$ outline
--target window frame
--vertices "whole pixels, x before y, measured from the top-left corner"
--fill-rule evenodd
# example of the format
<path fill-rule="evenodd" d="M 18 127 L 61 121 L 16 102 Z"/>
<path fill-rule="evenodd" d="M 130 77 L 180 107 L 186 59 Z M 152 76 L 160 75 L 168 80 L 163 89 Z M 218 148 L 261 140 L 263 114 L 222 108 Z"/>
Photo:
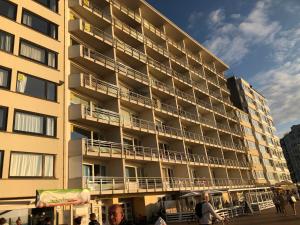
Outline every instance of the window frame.
<path fill-rule="evenodd" d="M 20 38 L 19 45 L 19 56 L 28 60 L 34 62 L 38 63 L 53 69 L 57 69 L 58 67 L 58 53 L 42 46 L 35 43 L 27 40 L 23 38 Z M 28 44 L 41 49 L 46 51 L 45 58 L 45 62 L 41 62 L 41 61 L 33 59 L 29 57 L 25 56 L 21 54 L 21 46 L 24 42 Z M 55 67 L 49 66 L 48 63 L 48 57 L 49 59 L 48 53 L 52 53 L 55 54 Z"/>
<path fill-rule="evenodd" d="M 6 2 L 16 8 L 15 9 L 15 10 L 13 18 L 11 18 L 5 15 L 0 14 L 0 16 L 2 16 L 6 18 L 11 20 L 16 21 L 16 18 L 18 9 L 18 5 L 10 1 L 4 0 L 0 0 L 1 3 L 1 1 Z"/>
<path fill-rule="evenodd" d="M 57 94 L 58 86 L 55 82 L 49 81 L 45 79 L 29 74 L 25 73 L 21 71 L 17 71 L 16 87 L 16 91 L 17 93 L 32 97 L 49 101 L 53 102 L 57 102 Z M 42 98 L 35 96 L 20 92 L 17 89 L 18 76 L 19 74 L 23 74 L 27 76 L 44 82 L 45 93 L 44 94 L 44 98 Z M 54 100 L 48 99 L 47 92 L 48 94 L 48 83 L 54 84 L 55 88 L 55 96 Z"/>
<path fill-rule="evenodd" d="M 58 13 L 59 9 L 59 0 L 56 0 L 56 10 L 55 11 L 50 8 L 50 2 L 51 1 L 47 0 L 47 5 L 42 2 L 38 0 L 32 0 L 35 2 L 38 4 L 39 4 L 47 8 L 51 11 L 57 13 Z"/>
<path fill-rule="evenodd" d="M 34 179 L 34 178 L 38 179 L 42 178 L 49 179 L 53 179 L 55 178 L 55 174 L 56 158 L 56 154 L 40 153 L 28 152 L 16 151 L 12 151 L 10 152 L 9 169 L 8 178 L 12 178 L 27 179 Z M 13 155 L 14 153 L 18 154 L 36 155 L 42 155 L 42 175 L 40 176 L 12 176 L 10 175 L 11 171 L 12 153 Z M 45 156 L 53 156 L 53 176 L 46 176 L 44 175 L 45 165 Z"/>
<path fill-rule="evenodd" d="M 12 51 L 8 51 L 1 49 L 0 50 L 1 51 L 8 53 L 13 54 L 14 50 L 15 39 L 15 35 L 8 32 L 4 30 L 0 29 L 0 34 L 1 32 L 6 34 L 7 34 L 7 35 L 12 37 L 11 50 Z"/>
<path fill-rule="evenodd" d="M 22 25 L 23 25 L 36 31 L 53 39 L 58 40 L 58 25 L 48 20 L 41 16 L 36 14 L 25 8 L 23 8 L 22 12 L 21 21 Z M 34 27 L 28 25 L 23 22 L 23 18 L 25 12 L 26 13 L 32 16 L 36 17 L 41 20 L 47 23 L 47 32 L 43 32 L 34 28 Z M 55 37 L 52 37 L 51 34 L 51 25 L 54 25 L 56 29 L 55 33 Z"/>
<path fill-rule="evenodd" d="M 29 135 L 45 137 L 52 138 L 57 138 L 57 117 L 39 113 L 28 111 L 17 109 L 14 110 L 13 125 L 13 132 L 16 133 L 25 134 Z M 42 134 L 38 133 L 22 131 L 18 130 L 15 129 L 15 119 L 16 113 L 22 113 L 32 115 L 39 116 L 43 117 L 43 132 Z M 47 118 L 53 118 L 54 120 L 54 135 L 52 136 L 46 135 L 47 125 Z"/>
<path fill-rule="evenodd" d="M 2 157 L 0 159 L 0 180 L 2 177 L 3 168 L 4 158 L 4 154 L 5 154 L 4 150 L 0 150 L 0 155 L 2 155 Z"/>
<path fill-rule="evenodd" d="M 0 106 L 0 110 L 4 110 L 5 114 L 4 126 L 2 128 L 0 125 L 0 131 L 6 131 L 7 130 L 7 126 L 8 114 L 8 107 L 2 106 Z"/>
<path fill-rule="evenodd" d="M 12 69 L 5 67 L 0 65 L 0 69 L 5 70 L 8 72 L 8 78 L 7 82 L 9 84 L 5 87 L 6 86 L 0 86 L 0 89 L 3 89 L 10 90 L 11 86 L 11 79 Z"/>

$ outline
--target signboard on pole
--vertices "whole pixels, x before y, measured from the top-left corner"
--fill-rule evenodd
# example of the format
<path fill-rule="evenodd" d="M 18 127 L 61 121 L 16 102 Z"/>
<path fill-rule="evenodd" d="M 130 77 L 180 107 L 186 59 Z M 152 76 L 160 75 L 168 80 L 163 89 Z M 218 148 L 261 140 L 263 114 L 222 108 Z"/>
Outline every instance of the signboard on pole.
<path fill-rule="evenodd" d="M 40 208 L 43 207 L 50 207 L 66 205 L 75 205 L 88 203 L 90 200 L 90 193 L 89 189 L 55 189 L 53 190 L 37 190 L 36 195 L 36 207 Z"/>

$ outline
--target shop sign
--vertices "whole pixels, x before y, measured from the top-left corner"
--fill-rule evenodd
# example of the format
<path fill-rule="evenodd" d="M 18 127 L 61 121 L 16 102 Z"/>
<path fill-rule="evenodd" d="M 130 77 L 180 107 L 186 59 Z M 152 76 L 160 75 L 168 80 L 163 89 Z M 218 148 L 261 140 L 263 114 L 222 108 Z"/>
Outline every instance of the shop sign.
<path fill-rule="evenodd" d="M 37 190 L 36 195 L 36 207 L 49 207 L 67 205 L 75 205 L 88 203 L 90 200 L 90 193 L 89 189 L 55 189 L 53 190 Z"/>

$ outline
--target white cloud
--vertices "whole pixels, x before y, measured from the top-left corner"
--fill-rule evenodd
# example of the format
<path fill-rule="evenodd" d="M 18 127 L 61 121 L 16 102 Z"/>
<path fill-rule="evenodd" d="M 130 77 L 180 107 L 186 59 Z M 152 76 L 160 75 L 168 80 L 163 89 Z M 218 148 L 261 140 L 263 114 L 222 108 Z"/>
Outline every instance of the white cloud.
<path fill-rule="evenodd" d="M 235 19 L 239 19 L 241 16 L 241 14 L 232 14 L 231 13 L 230 18 Z"/>
<path fill-rule="evenodd" d="M 282 29 L 278 22 L 272 21 L 268 18 L 269 13 L 271 4 L 269 0 L 261 0 L 255 4 L 254 8 L 250 11 L 249 15 L 244 18 L 240 23 L 226 23 L 223 21 L 225 17 L 224 11 L 220 11 L 223 13 L 223 19 L 216 24 L 211 23 L 211 30 L 212 34 L 208 40 L 203 43 L 213 52 L 226 62 L 230 64 L 237 63 L 241 62 L 248 52 L 250 48 L 256 45 L 263 43 L 271 43 L 275 35 Z M 209 15 L 219 15 L 216 10 Z"/>
<path fill-rule="evenodd" d="M 199 23 L 198 22 L 202 19 L 203 15 L 203 14 L 204 13 L 195 11 L 191 13 L 188 19 L 188 29 L 192 29 L 199 25 Z"/>
<path fill-rule="evenodd" d="M 213 11 L 209 14 L 209 23 L 215 24 L 219 24 L 220 23 L 225 19 L 225 15 L 223 10 L 222 9 L 218 9 Z"/>

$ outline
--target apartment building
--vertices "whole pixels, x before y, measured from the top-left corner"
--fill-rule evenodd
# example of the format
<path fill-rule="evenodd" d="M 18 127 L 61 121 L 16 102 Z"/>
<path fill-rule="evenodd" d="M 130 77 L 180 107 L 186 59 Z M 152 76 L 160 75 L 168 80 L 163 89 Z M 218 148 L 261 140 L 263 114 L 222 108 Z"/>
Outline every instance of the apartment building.
<path fill-rule="evenodd" d="M 64 1 L 50 1 L 38 0 L 32 1 L 0 0 L 0 125 L 0 211 L 5 210 L 8 214 L 12 209 L 21 208 L 34 208 L 36 190 L 45 189 L 63 189 L 67 187 L 66 179 L 67 173 L 64 162 L 67 158 L 63 155 L 66 150 L 63 141 L 65 114 L 63 107 L 65 103 L 63 84 L 65 80 L 64 69 Z M 29 210 L 34 222 L 40 214 L 52 216 L 53 210 L 45 209 L 38 210 Z M 15 218 L 18 214 L 11 213 L 11 218 Z M 22 212 L 18 215 L 22 217 Z"/>
<path fill-rule="evenodd" d="M 247 158 L 248 153 L 243 132 L 237 108 L 232 104 L 224 73 L 229 67 L 143 0 L 70 0 L 66 1 L 48 0 L 34 0 L 18 1 L 0 0 L 0 87 L 0 141 L 0 212 L 14 222 L 15 216 L 20 214 L 24 223 L 37 224 L 42 217 L 51 216 L 53 223 L 72 224 L 72 217 L 95 212 L 100 222 L 107 220 L 107 208 L 113 203 L 122 203 L 128 220 L 139 214 L 149 219 L 158 209 L 162 200 L 180 195 L 182 191 L 223 190 L 231 192 L 249 190 L 255 187 Z M 92 202 L 84 206 L 35 208 L 35 190 L 68 189 L 90 188 Z"/>
<path fill-rule="evenodd" d="M 230 77 L 228 80 L 228 86 L 232 93 L 231 98 L 235 106 L 248 114 L 248 116 L 243 113 L 241 116 L 243 121 L 247 121 L 248 126 L 243 127 L 247 145 L 249 152 L 249 160 L 252 166 L 251 166 L 253 176 L 257 183 L 264 183 L 272 185 L 283 180 L 290 180 L 290 176 L 284 156 L 278 138 L 275 134 L 275 129 L 273 120 L 270 114 L 270 110 L 267 104 L 265 97 L 263 96 L 257 91 L 246 81 L 240 78 L 234 77 Z"/>
<path fill-rule="evenodd" d="M 300 126 L 299 124 L 297 125 L 293 125 L 290 132 L 286 134 L 280 139 L 280 143 L 283 150 L 284 155 L 287 162 L 287 165 L 289 169 L 292 181 L 295 183 L 299 183 L 300 181 L 300 172 L 299 168 L 300 162 Z"/>

